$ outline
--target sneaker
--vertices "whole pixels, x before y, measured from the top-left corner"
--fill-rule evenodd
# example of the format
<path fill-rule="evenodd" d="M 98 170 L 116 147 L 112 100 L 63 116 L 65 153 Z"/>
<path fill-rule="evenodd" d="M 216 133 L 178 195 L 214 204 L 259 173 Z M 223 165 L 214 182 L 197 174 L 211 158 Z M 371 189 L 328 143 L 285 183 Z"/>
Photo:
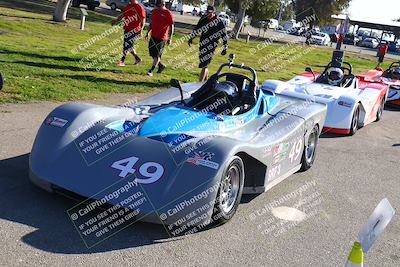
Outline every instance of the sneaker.
<path fill-rule="evenodd" d="M 153 77 L 153 72 L 149 71 L 148 74 L 148 76 Z"/>
<path fill-rule="evenodd" d="M 137 58 L 136 59 L 134 65 L 137 65 L 141 63 L 142 61 L 143 60 L 139 57 Z"/>
<path fill-rule="evenodd" d="M 161 64 L 160 63 L 158 69 L 157 73 L 162 73 L 166 67 L 165 65 Z"/>
<path fill-rule="evenodd" d="M 125 63 L 126 62 L 120 61 L 117 63 L 117 66 L 121 67 L 125 67 L 126 66 Z"/>

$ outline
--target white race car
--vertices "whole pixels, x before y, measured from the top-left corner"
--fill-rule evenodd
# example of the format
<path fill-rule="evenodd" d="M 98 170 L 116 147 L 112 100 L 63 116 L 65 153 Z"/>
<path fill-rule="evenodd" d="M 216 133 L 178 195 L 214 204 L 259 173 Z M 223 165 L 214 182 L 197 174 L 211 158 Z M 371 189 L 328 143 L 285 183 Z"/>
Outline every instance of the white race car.
<path fill-rule="evenodd" d="M 287 82 L 272 80 L 265 81 L 261 86 L 267 89 L 273 91 L 278 94 L 302 98 L 312 102 L 325 103 L 328 108 L 328 112 L 324 127 L 324 132 L 329 132 L 338 134 L 353 135 L 356 133 L 357 129 L 374 121 L 380 121 L 383 111 L 384 105 L 388 95 L 389 86 L 380 82 L 366 81 L 363 76 L 357 76 L 352 73 L 352 67 L 349 63 L 343 62 L 340 67 L 337 67 L 337 61 L 328 64 L 323 73 L 313 72 L 311 68 L 306 68 L 307 73 L 297 76 Z"/>

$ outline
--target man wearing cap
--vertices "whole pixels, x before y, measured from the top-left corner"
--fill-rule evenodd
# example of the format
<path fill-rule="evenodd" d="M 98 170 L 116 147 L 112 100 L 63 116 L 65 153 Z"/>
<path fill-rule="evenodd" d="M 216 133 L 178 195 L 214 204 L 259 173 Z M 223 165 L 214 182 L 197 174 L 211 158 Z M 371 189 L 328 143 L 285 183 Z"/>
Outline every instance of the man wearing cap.
<path fill-rule="evenodd" d="M 207 11 L 205 15 L 201 17 L 199 21 L 191 35 L 188 41 L 189 46 L 191 46 L 195 37 L 200 35 L 199 57 L 200 61 L 199 68 L 202 68 L 199 79 L 200 82 L 208 80 L 208 67 L 210 64 L 215 53 L 216 48 L 218 47 L 219 39 L 222 39 L 224 47 L 222 51 L 221 55 L 226 55 L 228 46 L 228 38 L 226 29 L 225 25 L 222 20 L 218 19 L 215 12 L 215 8 L 212 6 L 208 6 Z"/>
<path fill-rule="evenodd" d="M 121 15 L 111 22 L 113 26 L 123 20 L 124 24 L 124 35 L 123 56 L 117 66 L 124 67 L 125 65 L 125 61 L 126 57 L 129 52 L 135 57 L 135 65 L 140 63 L 142 60 L 138 55 L 134 47 L 135 42 L 140 38 L 143 28 L 145 24 L 146 17 L 146 13 L 144 7 L 135 0 L 131 0 L 128 4 L 124 9 Z"/>
<path fill-rule="evenodd" d="M 171 44 L 172 38 L 174 31 L 174 21 L 172 13 L 165 7 L 165 0 L 156 0 L 156 6 L 152 12 L 150 27 L 149 31 L 146 35 L 146 39 L 151 31 L 151 37 L 149 41 L 149 53 L 153 60 L 153 64 L 151 68 L 148 72 L 148 76 L 152 77 L 155 69 L 158 65 L 158 69 L 157 73 L 161 73 L 165 69 L 165 65 L 161 63 L 161 59 L 164 49 L 166 43 Z"/>

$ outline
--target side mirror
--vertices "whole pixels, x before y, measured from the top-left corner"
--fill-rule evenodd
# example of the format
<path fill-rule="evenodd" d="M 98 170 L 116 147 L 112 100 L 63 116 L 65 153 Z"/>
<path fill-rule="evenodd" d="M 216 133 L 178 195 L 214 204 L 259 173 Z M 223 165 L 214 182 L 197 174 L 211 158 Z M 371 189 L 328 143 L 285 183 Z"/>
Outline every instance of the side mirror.
<path fill-rule="evenodd" d="M 316 78 L 315 74 L 311 67 L 306 67 L 305 70 L 306 72 L 311 73 L 313 74 L 314 80 L 315 82 Z"/>
<path fill-rule="evenodd" d="M 306 66 L 305 71 L 311 73 L 313 72 L 312 68 L 308 67 L 307 68 Z"/>
<path fill-rule="evenodd" d="M 175 79 L 171 79 L 170 84 L 172 87 L 177 88 L 181 88 L 181 85 L 179 80 Z"/>
<path fill-rule="evenodd" d="M 179 89 L 181 97 L 181 103 L 184 103 L 183 89 L 179 80 L 175 79 L 171 79 L 170 84 L 172 87 L 177 88 Z"/>

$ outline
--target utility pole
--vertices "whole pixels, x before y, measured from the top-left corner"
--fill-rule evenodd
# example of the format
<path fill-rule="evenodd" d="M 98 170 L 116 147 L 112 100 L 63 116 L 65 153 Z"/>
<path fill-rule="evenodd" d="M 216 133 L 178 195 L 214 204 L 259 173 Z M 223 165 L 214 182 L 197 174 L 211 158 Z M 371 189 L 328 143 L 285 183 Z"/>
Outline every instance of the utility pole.
<path fill-rule="evenodd" d="M 285 2 L 284 0 L 282 1 L 281 1 L 279 13 L 278 18 L 278 24 L 280 25 L 281 20 L 282 16 L 283 9 Z"/>

